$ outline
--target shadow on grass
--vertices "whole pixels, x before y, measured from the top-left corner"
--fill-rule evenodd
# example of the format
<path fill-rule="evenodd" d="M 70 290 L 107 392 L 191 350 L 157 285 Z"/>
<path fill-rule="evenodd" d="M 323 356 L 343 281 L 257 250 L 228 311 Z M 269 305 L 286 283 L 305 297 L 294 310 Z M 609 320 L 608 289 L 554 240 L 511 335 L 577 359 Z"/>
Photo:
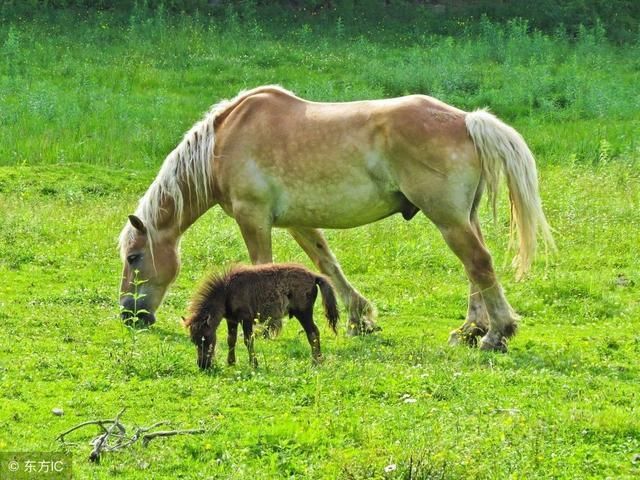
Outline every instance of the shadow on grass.
<path fill-rule="evenodd" d="M 606 342 L 602 342 L 588 351 L 584 352 L 577 349 L 563 346 L 542 346 L 530 347 L 524 350 L 514 348 L 505 354 L 482 353 L 479 357 L 479 363 L 492 368 L 498 368 L 503 370 L 526 371 L 539 374 L 559 374 L 567 376 L 579 376 L 602 377 L 627 381 L 631 381 L 637 378 L 637 368 L 631 366 L 623 359 L 626 355 L 615 347 L 607 347 Z M 612 348 L 615 352 L 611 353 Z"/>

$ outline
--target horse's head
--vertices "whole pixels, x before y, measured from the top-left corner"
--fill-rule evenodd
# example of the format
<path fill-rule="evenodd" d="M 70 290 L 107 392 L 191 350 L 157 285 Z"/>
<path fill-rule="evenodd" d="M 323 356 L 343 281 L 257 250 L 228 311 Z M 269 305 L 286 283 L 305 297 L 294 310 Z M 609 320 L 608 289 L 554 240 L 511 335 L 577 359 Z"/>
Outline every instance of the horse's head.
<path fill-rule="evenodd" d="M 141 219 L 134 215 L 130 215 L 120 237 L 120 247 L 121 255 L 124 265 L 120 290 L 120 303 L 122 310 L 121 316 L 124 321 L 131 321 L 135 316 L 145 324 L 149 325 L 155 323 L 155 312 L 161 303 L 168 288 L 178 274 L 180 263 L 176 235 L 169 232 L 148 228 Z"/>

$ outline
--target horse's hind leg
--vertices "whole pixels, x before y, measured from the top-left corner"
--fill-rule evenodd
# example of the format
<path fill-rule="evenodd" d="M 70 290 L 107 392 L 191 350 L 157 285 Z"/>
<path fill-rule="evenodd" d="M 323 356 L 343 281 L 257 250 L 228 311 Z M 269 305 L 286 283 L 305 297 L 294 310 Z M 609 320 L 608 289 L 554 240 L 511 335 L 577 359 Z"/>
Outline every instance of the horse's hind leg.
<path fill-rule="evenodd" d="M 449 344 L 456 345 L 460 343 L 464 343 L 471 346 L 476 346 L 478 338 L 484 336 L 489 329 L 489 318 L 483 298 L 480 289 L 471 280 L 469 285 L 468 308 L 465 323 L 450 333 Z M 471 215 L 471 225 L 476 235 L 484 247 L 484 242 L 477 215 L 474 205 Z"/>
<path fill-rule="evenodd" d="M 370 302 L 361 295 L 347 280 L 336 258 L 330 248 L 321 230 L 317 229 L 296 227 L 288 229 L 292 236 L 322 273 L 328 276 L 331 280 L 349 313 L 348 328 L 348 333 L 353 336 L 362 333 L 369 333 L 380 329 L 375 322 L 375 310 Z"/>
<path fill-rule="evenodd" d="M 489 328 L 489 318 L 484 301 L 479 288 L 474 283 L 470 281 L 469 285 L 468 308 L 465 322 L 459 327 L 450 333 L 449 342 L 450 345 L 457 345 L 463 343 L 470 346 L 477 346 L 478 337 L 484 336 L 487 332 Z"/>
<path fill-rule="evenodd" d="M 489 317 L 489 327 L 488 331 L 481 340 L 481 349 L 506 351 L 506 339 L 515 333 L 517 317 L 507 301 L 493 269 L 491 256 L 474 230 L 470 223 L 455 223 L 437 224 L 446 242 L 463 263 L 470 281 L 479 289 L 479 293 L 484 301 Z"/>

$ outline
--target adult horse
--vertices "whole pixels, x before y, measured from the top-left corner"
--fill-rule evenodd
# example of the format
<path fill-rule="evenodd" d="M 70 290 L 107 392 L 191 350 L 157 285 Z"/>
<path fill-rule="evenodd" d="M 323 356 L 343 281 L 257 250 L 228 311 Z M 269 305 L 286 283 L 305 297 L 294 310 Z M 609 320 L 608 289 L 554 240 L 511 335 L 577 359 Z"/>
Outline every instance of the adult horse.
<path fill-rule="evenodd" d="M 308 102 L 277 86 L 262 86 L 217 104 L 185 136 L 182 141 L 169 155 L 120 235 L 120 249 L 124 265 L 120 301 L 126 318 L 135 307 L 144 321 L 153 324 L 155 312 L 179 270 L 179 241 L 183 233 L 207 210 L 217 204 L 238 223 L 253 264 L 272 262 L 271 228 L 285 227 L 322 272 L 330 277 L 349 313 L 349 327 L 352 333 L 375 329 L 373 306 L 348 282 L 319 228 L 349 228 L 367 224 L 399 212 L 408 220 L 421 210 L 439 229 L 446 242 L 463 263 L 470 281 L 469 304 L 466 322 L 450 336 L 452 342 L 462 341 L 473 344 L 482 335 L 480 347 L 489 350 L 506 350 L 506 339 L 515 333 L 517 317 L 507 301 L 496 276 L 480 230 L 476 209 L 486 186 L 494 206 L 501 171 L 505 172 L 519 245 L 515 263 L 519 277 L 527 271 L 534 257 L 538 230 L 550 245 L 554 244 L 539 198 L 535 160 L 520 134 L 484 110 L 467 113 L 428 96 L 415 95 L 391 99 L 337 103 Z M 144 283 L 133 286 L 135 271 Z M 133 289 L 138 287 L 138 298 L 134 306 Z"/>

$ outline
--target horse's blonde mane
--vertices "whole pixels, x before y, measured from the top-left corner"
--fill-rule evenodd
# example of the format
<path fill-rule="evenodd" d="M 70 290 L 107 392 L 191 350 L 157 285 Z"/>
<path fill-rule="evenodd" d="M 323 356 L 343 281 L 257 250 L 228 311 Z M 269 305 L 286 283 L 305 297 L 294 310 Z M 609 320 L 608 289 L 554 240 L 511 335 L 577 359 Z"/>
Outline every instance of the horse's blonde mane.
<path fill-rule="evenodd" d="M 163 211 L 162 205 L 168 201 L 173 204 L 173 221 L 180 226 L 186 208 L 192 205 L 187 204 L 194 196 L 197 208 L 206 208 L 211 200 L 210 182 L 212 178 L 215 138 L 214 124 L 217 118 L 235 108 L 246 98 L 259 93 L 275 92 L 293 95 L 293 93 L 277 85 L 267 85 L 243 91 L 230 100 L 223 100 L 213 106 L 205 115 L 203 119 L 198 122 L 184 135 L 183 139 L 173 151 L 166 157 L 155 179 L 139 202 L 135 213 L 144 223 L 150 235 L 157 230 Z M 128 223 L 120 236 L 120 246 L 122 251 L 133 234 L 133 230 Z"/>

